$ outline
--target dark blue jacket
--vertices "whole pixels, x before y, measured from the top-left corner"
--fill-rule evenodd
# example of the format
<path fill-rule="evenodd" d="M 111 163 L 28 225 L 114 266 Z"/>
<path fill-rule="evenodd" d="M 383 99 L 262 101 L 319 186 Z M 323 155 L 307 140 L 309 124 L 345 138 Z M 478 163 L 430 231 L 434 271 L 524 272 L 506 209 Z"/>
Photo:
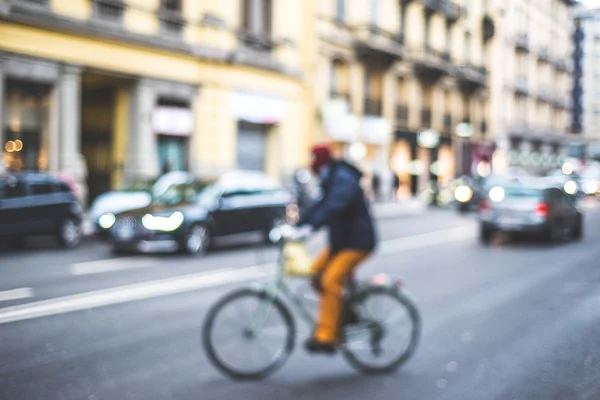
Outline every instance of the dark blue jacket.
<path fill-rule="evenodd" d="M 335 253 L 345 249 L 360 250 L 369 252 L 374 250 L 376 242 L 375 229 L 366 198 L 360 185 L 361 172 L 351 165 L 343 161 L 335 161 L 329 164 L 328 170 L 321 183 L 323 191 L 321 199 L 306 211 L 299 221 L 299 225 L 311 225 L 315 230 L 327 225 L 329 232 L 330 252 Z"/>

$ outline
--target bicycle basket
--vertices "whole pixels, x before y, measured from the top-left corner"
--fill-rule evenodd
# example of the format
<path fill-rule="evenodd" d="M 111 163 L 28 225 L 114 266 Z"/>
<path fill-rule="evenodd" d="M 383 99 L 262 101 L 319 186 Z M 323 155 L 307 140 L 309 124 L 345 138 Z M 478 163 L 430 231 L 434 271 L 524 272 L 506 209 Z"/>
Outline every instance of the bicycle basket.
<path fill-rule="evenodd" d="M 311 276 L 311 269 L 312 261 L 307 250 L 305 245 L 302 243 L 297 243 L 291 242 L 285 244 L 283 252 L 285 271 L 287 275 L 294 276 Z"/>

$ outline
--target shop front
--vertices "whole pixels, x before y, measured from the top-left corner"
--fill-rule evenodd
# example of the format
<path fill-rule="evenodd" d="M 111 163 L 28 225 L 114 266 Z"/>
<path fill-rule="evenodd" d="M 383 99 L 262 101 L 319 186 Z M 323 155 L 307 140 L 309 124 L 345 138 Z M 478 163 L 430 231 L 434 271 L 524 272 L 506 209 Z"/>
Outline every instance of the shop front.
<path fill-rule="evenodd" d="M 264 172 L 273 176 L 279 178 L 280 167 L 283 163 L 281 159 L 282 140 L 278 132 L 286 113 L 285 101 L 279 97 L 266 94 L 242 91 L 233 92 L 231 106 L 234 119 L 236 123 L 235 156 L 235 168 L 242 170 L 248 170 Z"/>
<path fill-rule="evenodd" d="M 194 130 L 194 118 L 193 113 L 190 108 L 183 105 L 176 106 L 172 105 L 167 105 L 159 100 L 159 104 L 153 113 L 153 130 L 156 136 L 158 155 L 158 164 L 162 174 L 174 171 L 189 171 L 190 138 Z"/>

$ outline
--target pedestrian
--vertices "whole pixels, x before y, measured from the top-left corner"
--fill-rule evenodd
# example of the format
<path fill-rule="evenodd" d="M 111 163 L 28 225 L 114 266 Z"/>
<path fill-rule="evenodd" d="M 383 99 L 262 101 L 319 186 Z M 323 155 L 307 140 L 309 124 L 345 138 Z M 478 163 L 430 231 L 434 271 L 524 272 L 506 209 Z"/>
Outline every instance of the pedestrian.
<path fill-rule="evenodd" d="M 375 202 L 376 201 L 380 200 L 381 180 L 380 174 L 377 172 L 373 172 L 372 179 L 372 187 L 374 198 Z"/>
<path fill-rule="evenodd" d="M 393 178 L 392 186 L 393 190 L 392 195 L 392 200 L 397 202 L 398 198 L 398 193 L 400 186 L 400 180 L 398 174 L 394 171 L 392 171 L 392 180 Z"/>

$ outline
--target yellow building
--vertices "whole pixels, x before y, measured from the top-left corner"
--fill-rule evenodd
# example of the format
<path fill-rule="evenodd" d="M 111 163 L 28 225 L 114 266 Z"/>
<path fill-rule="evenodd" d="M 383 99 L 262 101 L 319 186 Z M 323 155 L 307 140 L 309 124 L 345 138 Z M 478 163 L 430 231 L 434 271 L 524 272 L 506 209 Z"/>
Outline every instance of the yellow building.
<path fill-rule="evenodd" d="M 317 53 L 317 72 L 315 88 L 315 102 L 320 112 L 317 122 L 321 140 L 332 140 L 351 157 L 355 158 L 367 172 L 380 175 L 382 190 L 389 191 L 394 173 L 400 180 L 399 194 L 408 196 L 420 193 L 433 181 L 447 182 L 461 172 L 470 172 L 473 163 L 491 154 L 491 141 L 487 134 L 488 96 L 488 79 L 486 67 L 489 55 L 484 30 L 484 1 L 468 1 L 469 7 L 447 0 L 431 1 L 425 0 L 324 0 L 318 2 L 316 13 Z M 458 139 L 454 133 L 461 122 L 469 129 L 459 131 L 466 137 Z"/>
<path fill-rule="evenodd" d="M 211 178 L 233 168 L 260 169 L 280 178 L 304 161 L 304 148 L 308 146 L 306 96 L 307 90 L 302 82 L 302 72 L 310 42 L 309 23 L 312 13 L 309 2 L 278 0 L 2 0 L 0 4 L 0 99 L 0 144 L 20 142 L 18 150 L 13 144 L 0 153 L 0 168 L 32 169 L 68 172 L 89 190 L 88 199 L 125 182 L 156 177 L 164 169 L 188 169 L 201 178 Z"/>

